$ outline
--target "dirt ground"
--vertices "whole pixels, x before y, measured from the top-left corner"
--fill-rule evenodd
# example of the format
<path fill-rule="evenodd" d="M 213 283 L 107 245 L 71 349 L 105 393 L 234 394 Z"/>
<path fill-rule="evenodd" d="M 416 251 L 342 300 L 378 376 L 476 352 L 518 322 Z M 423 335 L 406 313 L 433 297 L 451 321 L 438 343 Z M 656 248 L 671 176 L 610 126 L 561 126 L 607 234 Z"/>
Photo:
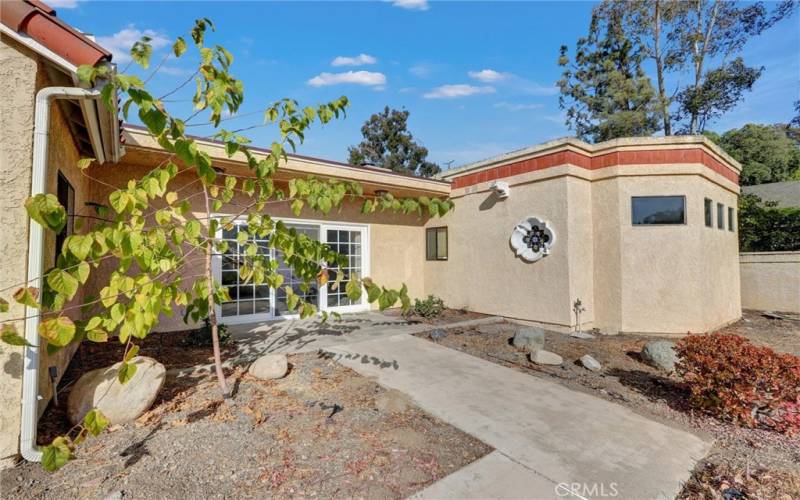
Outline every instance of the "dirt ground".
<path fill-rule="evenodd" d="M 442 314 L 434 318 L 426 318 L 412 314 L 405 317 L 410 321 L 430 324 L 435 325 L 445 325 L 458 322 L 485 318 L 489 315 L 469 311 L 462 309 L 456 309 L 446 308 Z M 385 315 L 398 317 L 402 315 L 400 309 L 391 309 L 384 311 Z"/>
<path fill-rule="evenodd" d="M 416 408 L 400 393 L 385 390 L 372 381 L 316 353 L 289 356 L 290 372 L 283 380 L 259 381 L 239 369 L 230 375 L 234 397 L 223 403 L 215 379 L 209 376 L 177 376 L 170 374 L 153 407 L 134 423 L 112 427 L 98 438 L 90 439 L 78 449 L 78 457 L 56 473 L 47 473 L 37 464 L 22 464 L 3 472 L 0 483 L 3 498 L 104 498 L 111 493 L 127 498 L 253 498 L 298 496 L 328 498 L 404 498 L 491 451 L 490 447 Z M 154 356 L 160 348 L 168 369 L 210 362 L 207 348 L 185 348 L 181 343 L 183 334 L 167 334 L 162 346 L 157 337 L 148 339 L 141 354 Z M 119 359 L 118 349 L 111 345 L 85 345 L 82 354 L 85 369 L 106 365 Z M 40 425 L 40 442 L 45 442 L 69 427 L 62 407 L 49 407 Z M 81 371 L 76 357 L 66 378 L 65 385 Z M 66 402 L 68 386 L 60 396 Z"/>
<path fill-rule="evenodd" d="M 515 326 L 510 324 L 498 334 L 482 334 L 476 328 L 452 329 L 438 343 L 532 375 L 549 379 L 574 389 L 596 395 L 626 406 L 641 414 L 670 425 L 709 435 L 715 439 L 715 445 L 707 457 L 698 464 L 679 498 L 721 498 L 724 490 L 732 488 L 744 493 L 745 497 L 730 496 L 732 500 L 738 498 L 800 500 L 800 437 L 790 437 L 766 430 L 740 428 L 694 412 L 687 404 L 687 395 L 677 379 L 644 363 L 639 355 L 644 344 L 659 337 L 630 335 L 606 336 L 583 340 L 548 331 L 544 348 L 563 356 L 563 366 L 539 366 L 528 362 L 525 352 L 510 345 Z M 721 331 L 742 335 L 761 345 L 767 345 L 778 351 L 800 354 L 800 322 L 768 319 L 755 312 L 745 311 L 743 319 Z M 602 364 L 602 370 L 596 374 L 584 368 L 577 362 L 584 354 L 590 354 Z"/>

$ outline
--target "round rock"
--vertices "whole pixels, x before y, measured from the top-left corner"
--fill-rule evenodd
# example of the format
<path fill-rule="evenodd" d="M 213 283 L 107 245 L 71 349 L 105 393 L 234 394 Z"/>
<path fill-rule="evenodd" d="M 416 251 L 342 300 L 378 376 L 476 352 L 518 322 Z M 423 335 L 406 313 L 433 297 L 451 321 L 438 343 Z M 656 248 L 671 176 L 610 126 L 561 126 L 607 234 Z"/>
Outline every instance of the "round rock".
<path fill-rule="evenodd" d="M 563 362 L 563 358 L 559 355 L 555 353 L 541 349 L 539 349 L 529 354 L 529 358 L 531 362 L 540 365 L 561 365 Z"/>
<path fill-rule="evenodd" d="M 602 368 L 602 364 L 590 355 L 586 354 L 580 358 L 580 363 L 581 361 L 582 366 L 591 371 L 596 372 L 600 371 Z"/>
<path fill-rule="evenodd" d="M 530 352 L 534 352 L 538 350 L 543 349 L 545 341 L 545 333 L 543 329 L 535 327 L 520 327 L 517 331 L 513 339 L 513 346 L 526 349 Z"/>
<path fill-rule="evenodd" d="M 676 344 L 673 342 L 661 340 L 648 342 L 644 347 L 641 353 L 642 359 L 653 366 L 668 372 L 674 371 L 677 360 L 677 355 L 675 349 Z"/>
<path fill-rule="evenodd" d="M 288 371 L 288 361 L 286 355 L 282 354 L 267 354 L 257 359 L 249 368 L 249 373 L 257 378 L 264 380 L 279 379 L 285 376 Z"/>
<path fill-rule="evenodd" d="M 80 423 L 87 412 L 93 408 L 99 409 L 112 424 L 122 424 L 135 420 L 151 406 L 164 383 L 166 371 L 164 365 L 149 357 L 136 357 L 129 364 L 136 365 L 136 374 L 125 384 L 121 384 L 118 379 L 118 372 L 122 362 L 117 363 L 109 367 L 89 371 L 77 381 L 70 392 L 67 403 L 67 414 L 70 421 L 74 424 Z"/>

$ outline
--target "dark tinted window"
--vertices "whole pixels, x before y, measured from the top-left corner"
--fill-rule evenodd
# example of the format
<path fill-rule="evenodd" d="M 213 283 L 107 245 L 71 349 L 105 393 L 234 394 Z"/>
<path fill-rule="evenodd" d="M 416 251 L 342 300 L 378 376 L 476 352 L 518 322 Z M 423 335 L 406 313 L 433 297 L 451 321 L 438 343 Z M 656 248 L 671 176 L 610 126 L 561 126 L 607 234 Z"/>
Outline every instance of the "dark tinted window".
<path fill-rule="evenodd" d="M 74 201 L 75 193 L 73 188 L 64 175 L 58 171 L 57 180 L 57 198 L 60 204 L 65 208 L 67 215 L 67 223 L 60 233 L 56 234 L 55 249 L 55 255 L 56 263 L 65 239 L 73 233 L 74 221 L 73 222 L 75 212 Z"/>
<path fill-rule="evenodd" d="M 730 207 L 728 207 L 728 227 L 729 231 L 734 231 L 734 208 Z"/>
<path fill-rule="evenodd" d="M 645 197 L 632 197 L 632 223 L 635 225 L 646 225 L 685 224 L 685 196 L 647 196 Z"/>
<path fill-rule="evenodd" d="M 428 228 L 426 231 L 426 260 L 447 260 L 448 254 L 447 227 L 440 227 L 436 228 Z"/>
<path fill-rule="evenodd" d="M 724 229 L 724 208 L 723 204 L 719 203 L 717 203 L 717 225 L 718 229 Z"/>
<path fill-rule="evenodd" d="M 704 202 L 705 218 L 705 225 L 708 227 L 713 227 L 713 203 L 711 199 L 705 198 Z"/>

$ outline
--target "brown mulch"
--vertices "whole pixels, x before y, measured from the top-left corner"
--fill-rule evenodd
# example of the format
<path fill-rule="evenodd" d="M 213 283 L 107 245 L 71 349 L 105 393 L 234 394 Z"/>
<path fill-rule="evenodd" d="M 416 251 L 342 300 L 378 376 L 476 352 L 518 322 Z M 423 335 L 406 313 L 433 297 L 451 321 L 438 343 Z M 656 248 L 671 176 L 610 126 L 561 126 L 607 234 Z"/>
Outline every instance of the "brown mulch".
<path fill-rule="evenodd" d="M 551 380 L 577 390 L 589 393 L 626 406 L 643 415 L 666 424 L 709 435 L 715 439 L 715 444 L 707 457 L 698 463 L 680 498 L 696 498 L 721 499 L 725 490 L 731 498 L 800 499 L 800 437 L 791 437 L 766 430 L 741 428 L 694 411 L 688 404 L 686 391 L 675 376 L 667 374 L 643 362 L 639 355 L 645 343 L 661 337 L 633 335 L 605 336 L 584 340 L 553 332 L 546 332 L 545 348 L 562 356 L 565 362 L 560 366 L 539 366 L 529 362 L 525 352 L 510 345 L 515 325 L 508 323 L 507 329 L 495 334 L 482 334 L 475 328 L 453 329 L 437 343 L 522 372 Z M 721 330 L 745 336 L 757 344 L 769 346 L 779 351 L 800 354 L 800 322 L 768 319 L 756 312 L 746 311 L 742 320 Z M 578 359 L 588 353 L 604 366 L 598 374 L 581 367 Z M 417 334 L 429 340 L 428 333 Z M 738 491 L 745 497 L 732 496 Z M 675 337 L 662 339 L 675 341 Z"/>
<path fill-rule="evenodd" d="M 105 434 L 87 441 L 78 450 L 78 457 L 56 473 L 47 473 L 37 464 L 24 463 L 2 472 L 0 483 L 3 498 L 100 498 L 120 492 L 124 498 L 234 498 L 307 496 L 325 498 L 404 498 L 490 452 L 492 448 L 420 410 L 395 391 L 387 390 L 320 354 L 290 355 L 290 371 L 284 379 L 269 381 L 256 380 L 239 368 L 228 373 L 233 397 L 223 402 L 215 377 L 204 375 L 178 376 L 169 374 L 152 408 L 133 423 L 111 427 Z M 182 332 L 160 348 L 169 368 L 210 362 L 208 348 L 185 348 L 181 343 Z M 49 406 L 39 427 L 43 441 L 66 430 L 69 425 L 61 409 Z M 90 345 L 83 362 L 105 366 L 120 359 L 113 353 Z M 159 349 L 158 338 L 141 350 Z M 61 397 L 66 402 L 68 387 Z M 78 370 L 75 360 L 70 371 Z"/>

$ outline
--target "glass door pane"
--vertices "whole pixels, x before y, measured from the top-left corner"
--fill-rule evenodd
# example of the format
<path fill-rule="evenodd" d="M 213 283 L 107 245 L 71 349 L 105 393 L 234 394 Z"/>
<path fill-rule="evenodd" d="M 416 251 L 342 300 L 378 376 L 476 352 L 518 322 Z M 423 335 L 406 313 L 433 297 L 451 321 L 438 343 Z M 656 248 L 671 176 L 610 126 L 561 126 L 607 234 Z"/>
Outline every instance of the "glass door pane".
<path fill-rule="evenodd" d="M 279 288 L 275 290 L 275 314 L 281 316 L 295 314 L 297 311 L 290 311 L 287 305 L 287 299 L 284 286 L 290 285 L 295 294 L 305 301 L 319 307 L 319 290 L 316 281 L 312 281 L 310 288 L 304 292 L 300 287 L 303 281 L 301 278 L 293 274 L 292 270 L 284 260 L 282 252 L 276 250 L 275 255 L 279 264 L 278 271 L 284 278 L 283 285 Z M 286 224 L 287 227 L 295 229 L 298 233 L 303 234 L 313 240 L 319 241 L 320 235 L 320 230 L 319 226 L 307 224 Z"/>
<path fill-rule="evenodd" d="M 326 242 L 333 250 L 346 257 L 348 263 L 347 267 L 343 269 L 344 274 L 344 278 L 337 289 L 333 290 L 328 285 L 327 298 L 327 308 L 333 308 L 360 304 L 360 301 L 355 303 L 350 300 L 346 293 L 346 286 L 350 279 L 351 275 L 357 275 L 364 278 L 363 269 L 363 229 L 357 229 L 353 230 L 345 229 L 326 229 Z"/>
<path fill-rule="evenodd" d="M 244 245 L 240 245 L 237 240 L 239 232 L 247 230 L 247 224 L 236 224 L 230 229 L 223 229 L 222 237 L 228 244 L 228 248 L 221 258 L 221 284 L 228 288 L 231 301 L 221 304 L 220 310 L 223 322 L 226 318 L 254 315 L 271 315 L 271 309 L 270 288 L 266 285 L 255 285 L 251 282 L 244 284 L 239 275 L 239 267 L 245 263 L 244 248 L 249 242 L 255 242 L 258 246 L 258 254 L 265 256 L 268 262 L 271 257 L 267 239 L 256 238 L 251 234 Z"/>

